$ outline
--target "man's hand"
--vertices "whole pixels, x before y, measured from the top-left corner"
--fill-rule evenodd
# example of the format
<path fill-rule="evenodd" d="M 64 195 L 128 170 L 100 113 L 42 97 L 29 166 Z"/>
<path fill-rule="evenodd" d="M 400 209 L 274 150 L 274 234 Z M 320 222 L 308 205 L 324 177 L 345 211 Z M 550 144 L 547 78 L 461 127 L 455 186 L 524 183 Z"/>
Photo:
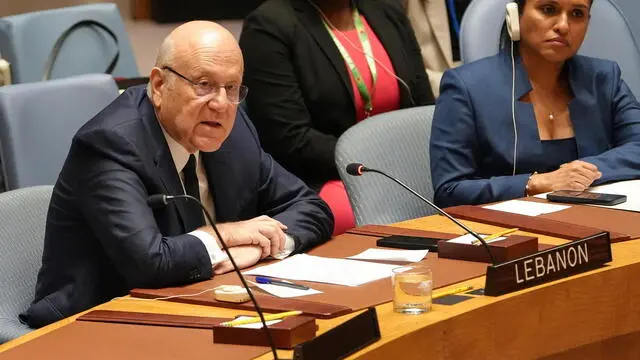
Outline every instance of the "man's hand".
<path fill-rule="evenodd" d="M 279 221 L 263 215 L 249 220 L 237 222 L 219 224 L 218 228 L 225 242 L 229 248 L 244 245 L 252 245 L 262 247 L 262 258 L 266 257 L 272 254 L 277 254 L 284 249 L 286 238 L 284 231 L 288 228 Z M 209 233 L 220 242 L 210 226 L 206 226 L 199 229 Z"/>
<path fill-rule="evenodd" d="M 529 184 L 530 193 L 535 194 L 559 190 L 564 190 L 585 191 L 596 180 L 600 178 L 602 174 L 595 165 L 580 160 L 576 160 L 569 163 L 562 164 L 558 170 L 548 173 L 532 175 Z"/>
<path fill-rule="evenodd" d="M 257 263 L 262 257 L 262 248 L 259 246 L 254 246 L 240 245 L 229 249 L 231 255 L 240 269 L 243 269 L 251 266 Z M 230 260 L 228 259 L 216 265 L 213 269 L 215 274 L 219 275 L 228 272 L 233 271 L 233 267 Z"/>

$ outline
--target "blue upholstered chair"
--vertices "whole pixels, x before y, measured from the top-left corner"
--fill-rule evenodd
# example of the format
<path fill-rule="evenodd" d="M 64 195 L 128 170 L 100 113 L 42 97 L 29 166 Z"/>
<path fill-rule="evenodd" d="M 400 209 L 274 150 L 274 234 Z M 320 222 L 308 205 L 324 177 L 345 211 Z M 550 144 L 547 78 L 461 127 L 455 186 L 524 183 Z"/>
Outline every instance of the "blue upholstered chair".
<path fill-rule="evenodd" d="M 89 73 L 104 73 L 117 53 L 118 57 L 112 72 L 115 77 L 138 77 L 139 73 L 130 43 L 120 14 L 115 4 L 104 3 L 70 7 L 22 14 L 0 18 L 0 55 L 11 63 L 12 80 L 14 84 L 38 81 L 43 80 L 48 59 L 58 38 L 73 25 L 81 21 L 97 21 L 100 25 L 90 24 L 80 27 L 69 33 L 68 38 L 60 44 L 60 51 L 51 68 L 50 79 Z M 118 43 L 112 38 L 111 33 L 116 37 Z"/>
<path fill-rule="evenodd" d="M 38 185 L 53 185 L 56 181 L 70 147 L 72 137 L 78 129 L 118 96 L 118 89 L 112 77 L 105 74 L 89 74 L 42 82 L 21 84 L 0 87 L 0 150 L 7 190 Z"/>
<path fill-rule="evenodd" d="M 30 328 L 19 321 L 18 315 L 26 309 L 34 298 L 37 274 L 40 267 L 43 249 L 46 216 L 53 186 L 38 186 L 0 193 L 0 287 L 1 291 L 0 300 L 0 344 L 6 342 L 29 332 Z"/>
<path fill-rule="evenodd" d="M 352 162 L 358 162 L 372 168 L 378 168 L 399 179 L 428 199 L 433 200 L 433 190 L 431 178 L 429 151 L 429 144 L 434 106 L 424 106 L 393 111 L 374 116 L 353 126 L 341 135 L 337 143 L 335 153 L 336 164 L 341 178 L 344 182 L 354 213 L 357 227 L 367 224 L 386 224 L 434 214 L 432 209 L 397 184 L 379 174 L 369 173 L 359 177 L 348 175 L 345 170 L 346 165 Z"/>
<path fill-rule="evenodd" d="M 627 19 L 634 35 L 636 41 L 640 43 L 640 0 L 613 0 L 618 5 L 626 19 Z"/>
<path fill-rule="evenodd" d="M 632 30 L 620 9 L 612 0 L 595 0 L 593 4 L 588 32 L 579 54 L 612 60 L 618 63 L 622 71 L 623 78 L 637 97 L 640 97 L 640 50 L 638 41 L 634 37 Z M 505 5 L 510 0 L 473 0 L 466 10 L 462 20 L 460 42 L 461 56 L 464 63 L 471 62 L 486 57 L 494 55 L 499 51 L 499 38 L 505 15 Z M 640 14 L 640 13 L 628 15 L 636 19 Z M 639 0 L 627 0 L 638 4 Z M 640 9 L 640 4 L 634 6 Z"/>

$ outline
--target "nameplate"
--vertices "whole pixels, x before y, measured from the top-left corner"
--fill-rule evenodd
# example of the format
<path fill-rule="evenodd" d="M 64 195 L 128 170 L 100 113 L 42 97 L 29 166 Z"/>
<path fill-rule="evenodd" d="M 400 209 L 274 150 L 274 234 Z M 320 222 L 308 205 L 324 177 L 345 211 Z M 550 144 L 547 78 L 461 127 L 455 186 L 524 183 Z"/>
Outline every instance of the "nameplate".
<path fill-rule="evenodd" d="M 314 339 L 294 347 L 294 360 L 315 360 L 342 359 L 371 344 L 380 339 L 380 330 L 375 307 L 369 309 L 336 327 L 319 336 Z"/>
<path fill-rule="evenodd" d="M 487 270 L 484 295 L 496 296 L 527 288 L 590 270 L 599 267 L 612 260 L 610 237 L 608 232 L 604 232 L 555 247 L 507 262 L 487 267 Z"/>

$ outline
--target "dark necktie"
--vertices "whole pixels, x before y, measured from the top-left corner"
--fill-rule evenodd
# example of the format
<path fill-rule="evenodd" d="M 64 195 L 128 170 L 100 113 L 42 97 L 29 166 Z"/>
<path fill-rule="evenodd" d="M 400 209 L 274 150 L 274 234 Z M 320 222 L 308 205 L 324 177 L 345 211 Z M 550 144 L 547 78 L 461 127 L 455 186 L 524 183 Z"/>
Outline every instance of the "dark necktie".
<path fill-rule="evenodd" d="M 200 201 L 199 188 L 199 184 L 196 173 L 196 160 L 195 155 L 191 154 L 187 163 L 182 170 L 186 194 L 194 197 Z M 199 205 L 193 201 L 185 200 L 185 204 L 188 209 L 188 214 L 185 222 L 186 230 L 191 231 L 205 224 L 203 212 Z"/>

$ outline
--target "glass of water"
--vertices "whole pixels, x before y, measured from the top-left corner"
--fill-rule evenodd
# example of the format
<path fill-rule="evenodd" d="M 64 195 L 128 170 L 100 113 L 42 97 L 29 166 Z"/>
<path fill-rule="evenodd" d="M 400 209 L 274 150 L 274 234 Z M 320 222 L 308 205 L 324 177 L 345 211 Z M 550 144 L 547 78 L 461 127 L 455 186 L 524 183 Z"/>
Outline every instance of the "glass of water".
<path fill-rule="evenodd" d="M 423 266 L 405 266 L 393 269 L 392 280 L 394 297 L 393 295 L 394 311 L 407 314 L 419 314 L 427 312 L 431 309 L 433 281 L 431 268 Z"/>

